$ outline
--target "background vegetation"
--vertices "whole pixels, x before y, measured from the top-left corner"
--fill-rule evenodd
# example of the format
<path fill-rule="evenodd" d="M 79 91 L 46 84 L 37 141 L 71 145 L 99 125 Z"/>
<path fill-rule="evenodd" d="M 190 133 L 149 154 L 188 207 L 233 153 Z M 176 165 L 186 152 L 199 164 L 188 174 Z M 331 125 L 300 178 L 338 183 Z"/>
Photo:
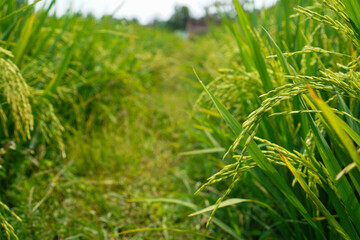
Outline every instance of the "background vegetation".
<path fill-rule="evenodd" d="M 0 177 L 1 191 L 0 222 L 2 239 L 305 239 L 359 239 L 360 227 L 359 195 L 360 191 L 359 153 L 360 139 L 360 94 L 358 49 L 360 37 L 359 4 L 357 0 L 281 1 L 272 8 L 245 12 L 238 1 L 234 0 L 234 12 L 219 12 L 223 24 L 211 27 L 209 34 L 185 38 L 161 26 L 145 26 L 108 16 L 99 19 L 70 13 L 57 17 L 50 14 L 54 1 L 37 12 L 25 1 L 6 0 L 0 3 L 0 80 L 1 160 Z"/>

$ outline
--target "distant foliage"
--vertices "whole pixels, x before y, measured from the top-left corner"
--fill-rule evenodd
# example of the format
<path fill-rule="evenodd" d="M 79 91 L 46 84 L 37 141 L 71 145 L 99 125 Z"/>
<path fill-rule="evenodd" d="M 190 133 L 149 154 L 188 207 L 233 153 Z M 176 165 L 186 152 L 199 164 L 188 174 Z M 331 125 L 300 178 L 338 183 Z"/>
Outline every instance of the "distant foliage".
<path fill-rule="evenodd" d="M 184 6 L 177 6 L 176 5 L 174 14 L 171 17 L 167 22 L 167 26 L 172 29 L 175 30 L 185 30 L 187 22 L 190 17 L 190 11 L 188 7 Z"/>

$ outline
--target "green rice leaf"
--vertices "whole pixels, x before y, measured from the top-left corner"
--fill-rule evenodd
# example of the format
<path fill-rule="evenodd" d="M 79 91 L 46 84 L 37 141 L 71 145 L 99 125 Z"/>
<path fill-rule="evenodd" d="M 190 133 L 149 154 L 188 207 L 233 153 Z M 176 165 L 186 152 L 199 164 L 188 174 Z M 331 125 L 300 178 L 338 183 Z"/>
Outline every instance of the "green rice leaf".
<path fill-rule="evenodd" d="M 254 61 L 256 68 L 259 73 L 262 82 L 264 86 L 264 90 L 267 92 L 273 90 L 273 84 L 270 77 L 269 76 L 266 65 L 264 57 L 261 52 L 260 47 L 251 29 L 251 27 L 249 23 L 245 13 L 238 0 L 233 0 L 237 13 L 239 22 L 241 27 L 241 29 L 245 36 L 245 43 L 250 47 L 252 60 Z M 243 59 L 243 61 L 248 61 L 248 59 Z"/>
<path fill-rule="evenodd" d="M 304 190 L 309 196 L 310 198 L 318 208 L 324 215 L 329 222 L 343 238 L 349 240 L 351 239 L 347 234 L 345 231 L 323 204 L 313 192 L 302 177 L 301 176 L 301 175 L 297 170 L 288 160 L 284 155 L 279 152 L 280 155 L 283 160 L 287 165 L 290 170 L 293 174 L 295 178 Z"/>
<path fill-rule="evenodd" d="M 220 204 L 218 207 L 219 208 L 227 207 L 230 206 L 243 203 L 253 203 L 260 206 L 267 208 L 272 214 L 277 216 L 277 217 L 281 218 L 281 216 L 267 204 L 260 201 L 248 199 L 244 199 L 232 198 L 234 199 L 229 199 L 222 202 Z M 194 216 L 208 212 L 213 211 L 216 207 L 216 205 L 212 205 L 199 211 L 193 213 L 188 216 Z"/>
<path fill-rule="evenodd" d="M 325 118 L 326 122 L 333 130 L 339 138 L 341 141 L 343 145 L 347 150 L 352 159 L 356 164 L 359 169 L 360 169 L 360 158 L 354 145 L 351 139 L 347 133 L 344 129 L 346 127 L 347 131 L 351 132 L 353 137 L 354 138 L 358 141 L 360 137 L 343 121 L 337 116 L 323 100 L 319 98 L 313 90 L 309 87 L 309 91 L 317 106 L 322 112 Z"/>

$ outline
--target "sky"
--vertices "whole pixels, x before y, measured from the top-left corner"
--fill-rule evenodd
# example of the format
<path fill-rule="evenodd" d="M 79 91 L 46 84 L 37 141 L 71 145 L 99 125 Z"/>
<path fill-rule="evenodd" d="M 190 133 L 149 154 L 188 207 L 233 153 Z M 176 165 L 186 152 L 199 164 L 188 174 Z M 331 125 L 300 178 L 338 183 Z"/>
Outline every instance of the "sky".
<path fill-rule="evenodd" d="M 137 18 L 141 23 L 145 24 L 156 18 L 162 20 L 167 20 L 173 13 L 176 5 L 184 5 L 189 7 L 191 13 L 194 17 L 198 17 L 204 15 L 204 7 L 208 6 L 214 3 L 217 0 L 57 0 L 56 7 L 57 14 L 62 15 L 71 6 L 72 11 L 80 11 L 86 14 L 88 13 L 92 13 L 96 16 L 100 17 L 103 15 L 113 13 L 115 9 L 122 4 L 121 8 L 117 12 L 116 16 L 120 18 Z M 277 0 L 254 0 L 256 8 L 272 5 Z M 231 2 L 231 0 L 221 0 L 224 2 Z M 51 1 L 49 0 L 43 0 L 44 3 Z M 40 2 L 38 7 L 44 4 Z"/>

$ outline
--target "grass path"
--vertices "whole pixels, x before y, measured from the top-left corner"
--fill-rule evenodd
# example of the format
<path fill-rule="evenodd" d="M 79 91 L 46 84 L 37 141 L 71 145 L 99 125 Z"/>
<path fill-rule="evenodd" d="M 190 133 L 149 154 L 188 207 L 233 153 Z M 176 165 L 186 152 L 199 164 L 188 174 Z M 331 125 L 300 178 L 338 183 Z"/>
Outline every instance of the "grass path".
<path fill-rule="evenodd" d="M 199 218 L 188 218 L 189 210 L 172 204 L 162 204 L 130 203 L 130 199 L 163 197 L 183 199 L 192 199 L 196 187 L 188 179 L 191 169 L 184 169 L 184 158 L 179 158 L 178 153 L 191 148 L 191 141 L 186 130 L 192 125 L 191 114 L 192 105 L 198 95 L 193 81 L 192 66 L 201 70 L 205 67 L 196 65 L 208 57 L 201 52 L 195 52 L 197 41 L 180 40 L 177 46 L 170 46 L 171 52 L 159 47 L 155 60 L 150 63 L 160 71 L 151 73 L 155 84 L 135 93 L 132 97 L 127 98 L 122 111 L 115 118 L 113 124 L 102 126 L 89 132 L 78 131 L 66 142 L 68 157 L 57 164 L 43 164 L 35 174 L 27 178 L 19 179 L 14 185 L 16 190 L 8 192 L 8 197 L 13 201 L 10 205 L 21 206 L 15 209 L 22 219 L 24 223 L 13 222 L 20 239 L 127 239 L 194 239 L 203 237 L 185 233 L 177 233 L 169 230 L 147 232 L 122 236 L 118 235 L 123 231 L 139 228 L 169 228 L 184 229 L 200 232 Z"/>

